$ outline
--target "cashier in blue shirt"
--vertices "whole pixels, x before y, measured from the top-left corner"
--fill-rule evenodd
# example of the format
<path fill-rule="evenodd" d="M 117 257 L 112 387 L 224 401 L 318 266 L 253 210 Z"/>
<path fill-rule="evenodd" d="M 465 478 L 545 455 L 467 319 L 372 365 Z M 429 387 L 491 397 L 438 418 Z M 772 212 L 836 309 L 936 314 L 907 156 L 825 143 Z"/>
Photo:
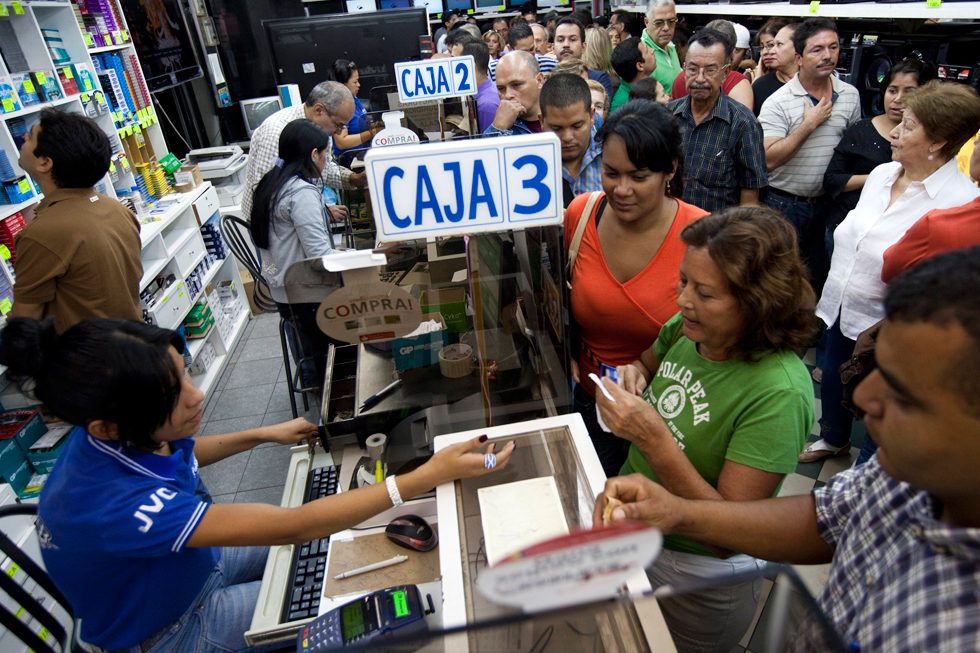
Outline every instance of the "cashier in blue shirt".
<path fill-rule="evenodd" d="M 486 436 L 441 451 L 416 470 L 373 486 L 330 496 L 291 509 L 265 504 L 212 504 L 198 475 L 199 465 L 208 465 L 263 443 L 295 444 L 315 434 L 317 429 L 304 419 L 232 434 L 193 438 L 202 421 L 204 397 L 183 367 L 183 340 L 176 332 L 130 321 L 99 319 L 82 322 L 59 336 L 51 323 L 16 317 L 7 323 L 0 346 L 0 360 L 16 378 L 34 384 L 32 393 L 57 415 L 75 426 L 42 492 L 39 505 L 38 533 L 43 559 L 52 580 L 67 597 L 81 622 L 81 639 L 104 649 L 149 652 L 267 650 L 249 648 L 244 640 L 256 603 L 268 546 L 315 540 L 355 525 L 405 499 L 448 481 L 487 473 L 485 453 L 478 453 Z M 496 456 L 496 469 L 504 467 L 516 445 L 510 442 Z"/>

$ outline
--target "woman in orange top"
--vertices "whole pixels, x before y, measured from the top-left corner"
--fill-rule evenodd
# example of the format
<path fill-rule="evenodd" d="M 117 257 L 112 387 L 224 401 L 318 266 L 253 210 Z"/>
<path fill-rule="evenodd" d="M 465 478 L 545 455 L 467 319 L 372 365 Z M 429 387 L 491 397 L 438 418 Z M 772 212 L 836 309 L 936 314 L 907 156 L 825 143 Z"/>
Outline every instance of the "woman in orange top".
<path fill-rule="evenodd" d="M 602 430 L 597 423 L 593 382 L 588 379 L 589 372 L 599 375 L 601 363 L 613 367 L 628 364 L 652 345 L 664 323 L 675 314 L 679 267 L 685 248 L 678 235 L 685 226 L 707 212 L 678 199 L 682 194 L 682 138 L 676 119 L 662 105 L 646 100 L 631 100 L 610 116 L 595 136 L 603 149 L 602 183 L 604 194 L 589 217 L 583 215 L 589 195 L 578 196 L 565 211 L 566 251 L 580 219 L 589 219 L 571 276 L 571 305 L 573 318 L 580 328 L 580 344 L 573 337 L 572 377 L 576 383 L 572 405 L 584 418 L 607 477 L 617 476 L 626 458 L 628 442 Z"/>

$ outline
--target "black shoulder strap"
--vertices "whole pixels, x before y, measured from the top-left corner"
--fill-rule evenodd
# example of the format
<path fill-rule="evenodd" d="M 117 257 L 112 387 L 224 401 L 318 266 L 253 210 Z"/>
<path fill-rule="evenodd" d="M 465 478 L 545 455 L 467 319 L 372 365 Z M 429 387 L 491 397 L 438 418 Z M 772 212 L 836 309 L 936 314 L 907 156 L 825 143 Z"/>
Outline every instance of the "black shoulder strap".
<path fill-rule="evenodd" d="M 607 203 L 607 197 L 604 195 L 600 201 L 595 213 L 595 223 L 598 228 L 600 220 Z"/>

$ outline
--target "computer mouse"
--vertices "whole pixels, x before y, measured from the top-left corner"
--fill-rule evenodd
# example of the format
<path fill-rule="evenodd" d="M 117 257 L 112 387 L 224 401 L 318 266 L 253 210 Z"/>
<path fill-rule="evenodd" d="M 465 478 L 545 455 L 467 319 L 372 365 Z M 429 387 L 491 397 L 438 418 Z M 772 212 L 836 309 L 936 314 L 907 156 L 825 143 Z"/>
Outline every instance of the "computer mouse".
<path fill-rule="evenodd" d="M 386 526 L 385 533 L 388 539 L 398 545 L 411 550 L 423 552 L 430 551 L 438 545 L 438 538 L 437 534 L 430 524 L 420 517 L 415 515 L 404 515 L 393 520 Z"/>

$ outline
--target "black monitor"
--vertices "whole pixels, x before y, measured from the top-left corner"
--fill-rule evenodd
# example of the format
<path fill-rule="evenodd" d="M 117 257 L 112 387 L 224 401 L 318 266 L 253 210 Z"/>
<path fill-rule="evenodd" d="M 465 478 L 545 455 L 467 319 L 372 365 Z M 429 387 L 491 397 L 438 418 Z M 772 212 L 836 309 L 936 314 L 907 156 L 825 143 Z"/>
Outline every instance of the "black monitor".
<path fill-rule="evenodd" d="M 473 9 L 473 0 L 445 0 L 445 11 L 451 11 L 456 10 L 465 16 L 469 10 Z"/>
<path fill-rule="evenodd" d="M 338 14 L 269 21 L 263 22 L 269 42 L 277 84 L 297 84 L 304 98 L 316 84 L 326 80 L 326 73 L 336 59 L 343 58 L 354 62 L 358 68 L 363 100 L 371 87 L 395 84 L 394 63 L 420 59 L 419 36 L 429 34 L 427 10 L 424 6 L 361 14 Z"/>
<path fill-rule="evenodd" d="M 378 3 L 379 9 L 383 10 L 396 9 L 405 9 L 414 7 L 413 0 L 379 0 Z"/>
<path fill-rule="evenodd" d="M 191 35 L 177 0 L 157 0 L 151 13 L 141 0 L 119 0 L 126 19 L 149 92 L 158 91 L 193 79 L 202 75 L 192 43 Z"/>

